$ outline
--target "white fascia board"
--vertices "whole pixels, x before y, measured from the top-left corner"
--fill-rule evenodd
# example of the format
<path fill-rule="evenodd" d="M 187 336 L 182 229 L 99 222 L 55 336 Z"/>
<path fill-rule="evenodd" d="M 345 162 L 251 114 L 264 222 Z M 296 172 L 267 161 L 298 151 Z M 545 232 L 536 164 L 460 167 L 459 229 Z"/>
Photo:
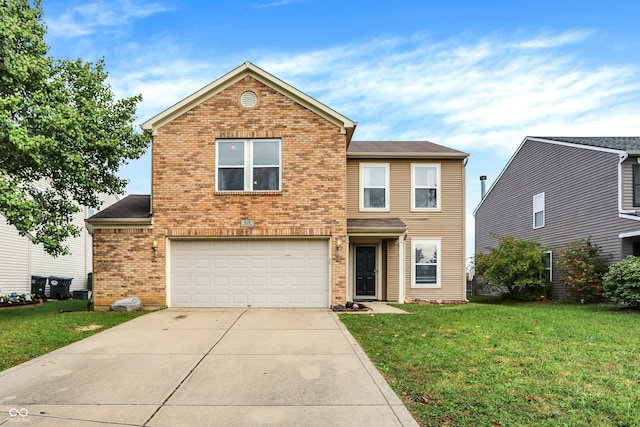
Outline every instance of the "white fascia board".
<path fill-rule="evenodd" d="M 618 237 L 621 239 L 640 236 L 640 230 L 635 231 L 623 233 L 620 233 Z"/>
<path fill-rule="evenodd" d="M 640 221 L 640 216 L 632 215 L 623 213 L 619 213 L 618 217 L 621 218 L 625 219 L 629 219 L 633 220 Z"/>
<path fill-rule="evenodd" d="M 171 107 L 148 120 L 141 125 L 142 129 L 149 130 L 155 135 L 158 129 L 191 109 L 236 83 L 245 77 L 250 76 L 295 101 L 329 121 L 340 127 L 341 131 L 351 137 L 357 124 L 339 113 L 249 62 L 245 63 L 209 84 Z"/>
<path fill-rule="evenodd" d="M 409 158 L 415 158 L 436 159 L 440 158 L 447 159 L 465 159 L 469 157 L 469 153 L 432 153 L 410 152 L 359 152 L 357 153 L 347 153 L 347 158 L 365 158 L 363 159 L 372 158 L 394 159 Z"/>

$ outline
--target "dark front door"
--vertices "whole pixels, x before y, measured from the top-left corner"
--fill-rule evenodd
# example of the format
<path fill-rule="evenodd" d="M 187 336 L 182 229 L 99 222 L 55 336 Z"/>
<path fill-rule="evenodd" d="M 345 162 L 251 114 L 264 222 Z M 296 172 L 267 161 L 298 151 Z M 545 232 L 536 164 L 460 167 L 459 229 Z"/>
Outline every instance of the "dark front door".
<path fill-rule="evenodd" d="M 356 259 L 355 263 L 356 277 L 356 298 L 366 297 L 371 298 L 376 298 L 376 246 L 356 246 Z"/>

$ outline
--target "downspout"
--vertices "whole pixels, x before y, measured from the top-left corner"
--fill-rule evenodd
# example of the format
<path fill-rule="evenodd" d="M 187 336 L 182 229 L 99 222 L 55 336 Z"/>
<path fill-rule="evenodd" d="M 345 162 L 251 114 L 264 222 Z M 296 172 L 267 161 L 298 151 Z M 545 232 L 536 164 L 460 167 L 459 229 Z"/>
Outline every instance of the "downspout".
<path fill-rule="evenodd" d="M 623 188 L 622 165 L 625 160 L 626 161 L 629 156 L 629 152 L 625 152 L 619 155 L 620 159 L 618 165 L 618 208 L 619 214 L 637 214 L 637 210 L 623 210 Z"/>
<path fill-rule="evenodd" d="M 398 256 L 399 260 L 398 279 L 398 284 L 399 288 L 398 293 L 398 303 L 403 304 L 405 301 L 405 270 L 406 266 L 405 253 L 405 239 L 407 234 L 406 231 L 399 237 L 398 244 Z"/>

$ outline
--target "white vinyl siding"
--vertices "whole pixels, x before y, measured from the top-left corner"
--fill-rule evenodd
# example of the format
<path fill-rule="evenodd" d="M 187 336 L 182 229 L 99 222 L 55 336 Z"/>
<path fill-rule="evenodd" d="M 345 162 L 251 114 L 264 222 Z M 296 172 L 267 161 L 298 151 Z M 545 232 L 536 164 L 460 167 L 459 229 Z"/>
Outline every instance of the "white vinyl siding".
<path fill-rule="evenodd" d="M 419 211 L 435 211 L 440 210 L 440 204 L 441 196 L 440 192 L 441 184 L 440 164 L 412 164 L 412 210 Z"/>
<path fill-rule="evenodd" d="M 281 191 L 281 141 L 276 139 L 254 140 L 216 140 L 216 171 L 217 191 L 238 191 L 243 192 L 266 191 Z"/>
<path fill-rule="evenodd" d="M 441 288 L 441 239 L 412 239 L 412 288 Z"/>
<path fill-rule="evenodd" d="M 360 163 L 360 209 L 364 211 L 389 211 L 389 163 Z"/>
<path fill-rule="evenodd" d="M 533 196 L 533 228 L 541 228 L 545 226 L 545 193 L 541 193 Z"/>

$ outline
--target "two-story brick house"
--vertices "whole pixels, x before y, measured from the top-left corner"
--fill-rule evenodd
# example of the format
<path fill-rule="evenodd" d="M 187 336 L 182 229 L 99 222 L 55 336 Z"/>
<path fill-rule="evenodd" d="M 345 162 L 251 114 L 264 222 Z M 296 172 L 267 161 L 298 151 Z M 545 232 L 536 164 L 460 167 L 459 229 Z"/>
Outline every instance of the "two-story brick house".
<path fill-rule="evenodd" d="M 464 169 L 468 154 L 426 142 L 398 143 L 351 142 L 356 123 L 252 64 L 246 63 L 144 123 L 143 128 L 152 132 L 152 195 L 132 195 L 89 219 L 94 235 L 94 297 L 96 306 L 104 306 L 121 297 L 138 295 L 146 306 L 218 307 L 327 307 L 353 299 L 404 301 L 404 297 L 452 301 L 464 301 Z"/>

